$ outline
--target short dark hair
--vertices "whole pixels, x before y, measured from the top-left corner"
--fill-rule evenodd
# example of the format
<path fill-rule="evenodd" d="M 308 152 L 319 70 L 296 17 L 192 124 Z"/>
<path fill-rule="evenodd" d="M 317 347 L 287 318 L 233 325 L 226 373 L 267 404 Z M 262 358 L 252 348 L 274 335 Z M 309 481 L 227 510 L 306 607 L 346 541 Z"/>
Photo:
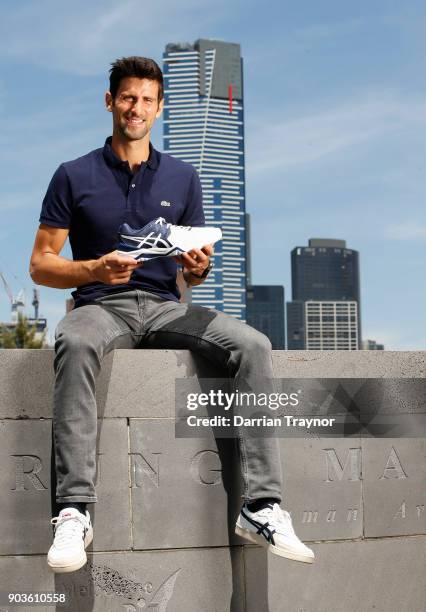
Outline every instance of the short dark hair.
<path fill-rule="evenodd" d="M 109 81 L 110 81 L 110 92 L 114 100 L 119 88 L 120 81 L 126 77 L 130 77 L 145 78 L 155 80 L 158 84 L 158 101 L 162 100 L 164 95 L 163 74 L 157 63 L 153 59 L 137 56 L 130 56 L 115 60 L 111 65 Z"/>

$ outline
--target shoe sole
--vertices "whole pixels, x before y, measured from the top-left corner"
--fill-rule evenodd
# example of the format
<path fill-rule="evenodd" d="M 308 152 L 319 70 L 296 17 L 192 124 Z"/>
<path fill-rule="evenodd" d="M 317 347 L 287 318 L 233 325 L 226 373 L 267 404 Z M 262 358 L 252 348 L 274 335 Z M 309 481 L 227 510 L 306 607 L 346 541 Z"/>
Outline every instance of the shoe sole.
<path fill-rule="evenodd" d="M 49 558 L 47 561 L 49 568 L 55 573 L 68 573 L 76 571 L 83 567 L 87 562 L 87 556 L 85 550 L 83 555 L 76 561 L 71 564 L 64 566 L 54 565 L 49 562 Z M 90 545 L 93 539 L 93 533 L 85 537 L 85 548 Z"/>
<path fill-rule="evenodd" d="M 237 525 L 235 529 L 236 534 L 250 542 L 262 546 L 274 554 L 289 559 L 306 563 L 313 563 L 316 558 L 280 548 L 267 542 L 264 537 L 254 533 Z"/>
<path fill-rule="evenodd" d="M 131 251 L 127 251 L 117 250 L 118 254 L 122 256 L 126 256 L 130 257 L 139 261 L 148 261 L 152 259 L 163 257 L 168 257 L 177 256 L 181 255 L 184 251 L 177 247 L 173 247 L 170 249 L 163 249 L 162 251 L 158 251 L 154 249 L 138 249 Z"/>

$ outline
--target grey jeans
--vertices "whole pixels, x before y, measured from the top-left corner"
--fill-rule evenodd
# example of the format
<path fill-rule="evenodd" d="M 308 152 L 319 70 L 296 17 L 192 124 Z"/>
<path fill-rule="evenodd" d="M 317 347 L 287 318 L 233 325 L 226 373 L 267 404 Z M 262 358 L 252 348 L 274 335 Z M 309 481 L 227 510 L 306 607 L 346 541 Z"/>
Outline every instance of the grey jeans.
<path fill-rule="evenodd" d="M 100 298 L 94 303 L 77 308 L 66 315 L 56 328 L 55 357 L 54 365 L 56 377 L 54 396 L 53 433 L 57 481 L 56 502 L 97 502 L 94 482 L 96 471 L 97 412 L 95 396 L 96 379 L 104 356 L 114 348 L 157 348 L 188 349 L 203 356 L 215 365 L 226 369 L 227 375 L 243 386 L 248 385 L 255 393 L 258 377 L 273 379 L 271 346 L 268 338 L 248 325 L 221 312 L 194 305 L 166 300 L 146 291 L 132 290 Z M 274 497 L 281 500 L 281 464 L 277 438 L 245 437 L 239 436 L 238 441 L 245 500 L 252 500 L 264 497 Z"/>

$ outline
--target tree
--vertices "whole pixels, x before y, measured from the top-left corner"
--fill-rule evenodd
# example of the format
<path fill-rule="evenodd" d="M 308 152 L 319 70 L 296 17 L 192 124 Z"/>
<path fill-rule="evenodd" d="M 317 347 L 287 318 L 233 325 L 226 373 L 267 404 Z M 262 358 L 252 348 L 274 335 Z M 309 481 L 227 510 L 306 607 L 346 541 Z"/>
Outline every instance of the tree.
<path fill-rule="evenodd" d="M 37 349 L 45 347 L 45 337 L 46 333 L 45 331 L 40 339 L 35 339 L 36 331 L 36 325 L 30 326 L 26 317 L 19 313 L 18 316 L 18 321 L 16 325 L 12 330 L 3 325 L 0 326 L 0 348 L 6 349 L 15 348 Z"/>

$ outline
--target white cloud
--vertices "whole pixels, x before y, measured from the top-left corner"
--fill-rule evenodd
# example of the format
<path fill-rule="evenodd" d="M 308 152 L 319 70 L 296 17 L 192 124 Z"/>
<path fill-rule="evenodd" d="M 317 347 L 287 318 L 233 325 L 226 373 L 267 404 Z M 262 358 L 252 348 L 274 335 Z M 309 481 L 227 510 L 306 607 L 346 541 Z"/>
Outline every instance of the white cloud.
<path fill-rule="evenodd" d="M 420 224 L 411 220 L 407 220 L 396 224 L 388 225 L 385 229 L 385 236 L 390 239 L 395 240 L 409 240 L 426 239 L 426 224 Z"/>
<path fill-rule="evenodd" d="M 42 0 L 35 3 L 26 3 L 17 9 L 2 12 L 2 24 L 0 30 L 0 52 L 3 58 L 9 58 L 73 74 L 90 75 L 105 72 L 106 64 L 120 56 L 134 54 L 152 55 L 158 58 L 164 43 L 175 41 L 177 36 L 192 34 L 197 37 L 199 33 L 223 17 L 222 10 L 229 10 L 229 4 L 222 0 L 206 0 L 201 4 L 193 0 L 181 0 L 177 3 L 170 0 L 161 0 L 156 3 L 139 0 L 124 0 L 118 4 L 109 0 L 102 3 L 77 1 L 59 4 L 53 0 Z"/>
<path fill-rule="evenodd" d="M 248 156 L 248 172 L 252 175 L 257 175 L 269 170 L 300 166 L 319 161 L 328 156 L 340 154 L 355 147 L 365 146 L 373 140 L 388 134 L 420 125 L 424 127 L 426 123 L 426 102 L 420 99 L 402 98 L 395 94 L 384 95 L 380 93 L 366 93 L 359 96 L 356 102 L 344 102 L 316 112 L 285 120 L 275 113 L 269 117 L 266 126 L 264 117 L 255 117 L 248 122 L 247 131 L 247 149 L 257 152 L 252 162 Z"/>

